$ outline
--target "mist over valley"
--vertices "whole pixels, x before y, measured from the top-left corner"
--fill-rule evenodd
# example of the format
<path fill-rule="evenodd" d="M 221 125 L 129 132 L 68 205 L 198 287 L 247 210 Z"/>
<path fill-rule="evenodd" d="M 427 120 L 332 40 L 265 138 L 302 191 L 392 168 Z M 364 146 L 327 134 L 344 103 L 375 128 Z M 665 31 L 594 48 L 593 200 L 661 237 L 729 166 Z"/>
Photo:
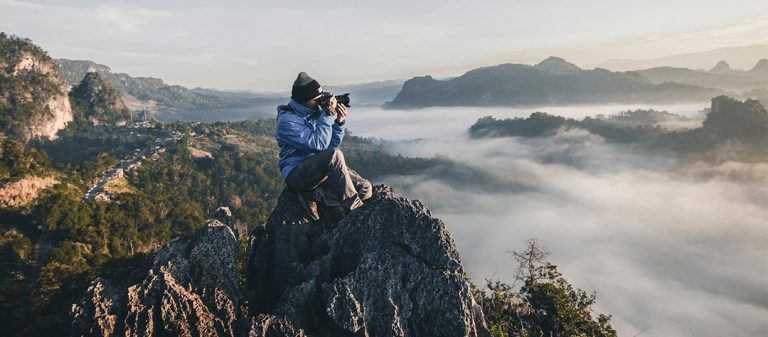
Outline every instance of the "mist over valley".
<path fill-rule="evenodd" d="M 408 157 L 439 156 L 485 173 L 491 178 L 458 182 L 455 174 L 448 178 L 427 174 L 386 176 L 380 180 L 424 201 L 453 231 L 471 277 L 479 283 L 486 278 L 510 281 L 515 277 L 514 261 L 508 252 L 522 245 L 527 238 L 536 238 L 552 252 L 552 258 L 579 287 L 597 292 L 600 311 L 612 313 L 619 335 L 633 335 L 641 331 L 648 336 L 692 335 L 758 335 L 767 329 L 763 318 L 768 312 L 765 248 L 768 243 L 768 160 L 765 156 L 748 161 L 708 162 L 682 158 L 671 151 L 639 148 L 634 144 L 616 144 L 581 129 L 562 129 L 543 137 L 470 138 L 468 126 L 483 115 L 498 118 L 525 117 L 536 110 L 579 119 L 641 108 L 663 109 L 701 122 L 708 103 L 662 106 L 635 105 L 546 107 L 531 109 L 488 108 L 435 108 L 410 111 L 361 109 L 350 127 L 355 135 L 382 138 L 387 152 Z M 486 188 L 488 179 L 496 188 Z"/>

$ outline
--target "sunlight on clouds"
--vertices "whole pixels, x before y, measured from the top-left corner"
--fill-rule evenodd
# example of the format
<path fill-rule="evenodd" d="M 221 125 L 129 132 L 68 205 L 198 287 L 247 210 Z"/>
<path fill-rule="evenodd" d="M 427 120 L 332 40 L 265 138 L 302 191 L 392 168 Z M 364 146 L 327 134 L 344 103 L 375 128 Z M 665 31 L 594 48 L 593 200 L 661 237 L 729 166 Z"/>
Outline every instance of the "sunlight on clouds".
<path fill-rule="evenodd" d="M 551 259 L 575 286 L 598 294 L 597 310 L 613 315 L 613 324 L 621 336 L 632 336 L 643 330 L 642 336 L 759 336 L 768 331 L 768 290 L 766 286 L 768 243 L 768 176 L 759 172 L 765 169 L 765 163 L 725 163 L 717 165 L 679 162 L 676 158 L 662 153 L 648 153 L 626 145 L 612 144 L 584 131 L 562 131 L 553 137 L 521 138 L 467 139 L 447 116 L 466 114 L 473 117 L 480 115 L 509 116 L 510 109 L 444 108 L 440 109 L 408 111 L 414 118 L 407 118 L 396 111 L 382 111 L 375 122 L 377 130 L 400 130 L 387 133 L 371 130 L 362 133 L 374 133 L 391 140 L 385 143 L 389 152 L 412 156 L 430 157 L 437 154 L 488 173 L 501 182 L 525 188 L 489 192 L 464 188 L 454 183 L 426 175 L 390 176 L 380 182 L 393 185 L 400 194 L 419 199 L 427 204 L 436 216 L 444 221 L 459 246 L 465 268 L 477 283 L 487 278 L 511 282 L 514 275 L 514 260 L 505 252 L 520 248 L 527 238 L 537 238 L 551 253 Z M 421 127 L 417 140 L 409 140 L 400 128 L 414 119 Z M 600 109 L 594 107 L 564 107 L 560 112 L 583 116 Z M 368 117 L 353 112 L 353 117 L 372 122 Z M 432 122 L 427 126 L 419 124 L 421 119 Z"/>

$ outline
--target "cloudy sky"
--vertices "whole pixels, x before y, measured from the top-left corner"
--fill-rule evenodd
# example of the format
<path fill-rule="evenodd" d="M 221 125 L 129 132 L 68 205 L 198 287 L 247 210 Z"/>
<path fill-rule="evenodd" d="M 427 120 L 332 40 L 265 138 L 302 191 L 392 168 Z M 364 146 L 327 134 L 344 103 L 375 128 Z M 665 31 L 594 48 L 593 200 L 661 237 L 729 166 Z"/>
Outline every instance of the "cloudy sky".
<path fill-rule="evenodd" d="M 195 0 L 147 1 L 70 1 L 0 0 L 0 31 L 31 38 L 56 58 L 90 59 L 131 75 L 160 77 L 171 83 L 215 88 L 284 91 L 298 71 L 308 71 L 327 84 L 343 84 L 410 77 L 425 74 L 444 76 L 460 74 L 473 67 L 509 62 L 533 63 L 551 54 L 562 56 L 582 65 L 596 64 L 612 58 L 649 58 L 728 47 L 768 43 L 768 2 L 749 0 L 716 1 L 712 0 L 678 0 L 618 1 L 614 0 L 492 1 L 459 1 L 443 0 L 413 1 L 258 1 L 228 0 L 203 2 Z"/>

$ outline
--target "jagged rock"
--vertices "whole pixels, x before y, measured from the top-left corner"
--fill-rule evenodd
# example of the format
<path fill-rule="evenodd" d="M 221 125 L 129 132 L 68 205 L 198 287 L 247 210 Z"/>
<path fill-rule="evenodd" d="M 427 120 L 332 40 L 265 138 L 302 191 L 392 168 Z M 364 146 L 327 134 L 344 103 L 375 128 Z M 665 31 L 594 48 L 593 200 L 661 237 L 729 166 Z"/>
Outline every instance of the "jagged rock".
<path fill-rule="evenodd" d="M 306 218 L 293 193 L 284 192 L 265 226 L 254 231 L 249 249 L 248 286 L 252 312 L 282 316 L 311 336 L 487 336 L 488 332 L 482 312 L 471 295 L 470 285 L 462 267 L 455 244 L 441 221 L 433 217 L 428 209 L 419 201 L 395 196 L 391 188 L 376 185 L 373 198 L 338 223 L 329 222 L 321 211 L 321 221 L 311 222 Z"/>
<path fill-rule="evenodd" d="M 117 331 L 119 322 L 125 301 L 120 291 L 108 280 L 102 278 L 98 278 L 93 281 L 81 303 L 72 306 L 72 313 L 75 318 L 73 322 L 74 335 L 91 336 L 115 336 Z"/>
<path fill-rule="evenodd" d="M 322 220 L 315 222 L 307 221 L 294 193 L 284 192 L 266 224 L 253 232 L 249 249 L 248 276 L 249 315 L 240 310 L 243 303 L 235 262 L 237 242 L 230 210 L 223 207 L 216 211 L 217 220 L 208 220 L 205 227 L 192 236 L 175 239 L 131 268 L 128 277 L 100 278 L 94 280 L 83 298 L 72 309 L 72 336 L 207 336 L 259 337 L 382 336 L 489 336 L 481 308 L 475 303 L 455 245 L 441 221 L 433 217 L 428 209 L 418 201 L 395 196 L 391 188 L 376 185 L 373 198 L 339 222 L 327 221 L 328 215 L 321 209 Z"/>
<path fill-rule="evenodd" d="M 306 334 L 302 330 L 295 327 L 293 325 L 283 318 L 278 318 L 272 315 L 261 314 L 251 319 L 250 326 L 247 336 L 250 337 L 306 337 Z"/>
<path fill-rule="evenodd" d="M 275 333 L 289 332 L 301 337 L 301 332 L 284 320 L 272 315 L 262 315 L 248 320 L 240 311 L 241 297 L 235 261 L 237 242 L 231 228 L 217 220 L 208 220 L 206 226 L 191 237 L 175 239 L 151 255 L 147 269 L 134 279 L 124 280 L 109 280 L 99 277 L 92 283 L 83 299 L 72 308 L 72 336 L 275 336 Z"/>

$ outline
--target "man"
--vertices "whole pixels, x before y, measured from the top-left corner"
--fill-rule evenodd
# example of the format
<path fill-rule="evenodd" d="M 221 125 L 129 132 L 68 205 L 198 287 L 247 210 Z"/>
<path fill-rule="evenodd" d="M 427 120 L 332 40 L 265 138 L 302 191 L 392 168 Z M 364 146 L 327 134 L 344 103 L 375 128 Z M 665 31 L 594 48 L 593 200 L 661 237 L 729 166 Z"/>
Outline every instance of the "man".
<path fill-rule="evenodd" d="M 319 220 L 317 205 L 318 200 L 335 209 L 341 217 L 361 206 L 372 194 L 371 184 L 346 166 L 343 154 L 339 148 L 344 135 L 344 127 L 348 111 L 345 105 L 337 103 L 335 97 L 331 97 L 324 106 L 320 106 L 323 95 L 322 87 L 317 81 L 302 71 L 293 84 L 291 99 L 287 105 L 277 106 L 277 117 L 276 139 L 280 149 L 280 157 L 279 164 L 282 175 L 289 189 L 298 193 L 300 202 L 309 217 L 314 220 Z"/>

